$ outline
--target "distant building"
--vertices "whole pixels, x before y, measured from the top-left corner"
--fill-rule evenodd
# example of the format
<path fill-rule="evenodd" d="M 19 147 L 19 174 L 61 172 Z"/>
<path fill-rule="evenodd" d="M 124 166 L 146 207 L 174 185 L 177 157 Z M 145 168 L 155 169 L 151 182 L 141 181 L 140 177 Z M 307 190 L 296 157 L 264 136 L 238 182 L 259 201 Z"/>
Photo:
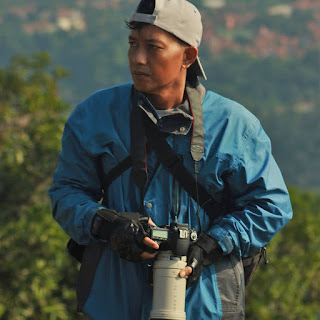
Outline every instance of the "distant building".
<path fill-rule="evenodd" d="M 33 22 L 29 22 L 25 23 L 22 25 L 24 32 L 30 35 L 32 35 L 36 33 L 52 33 L 56 31 L 57 29 L 56 25 L 48 21 L 31 21 Z"/>
<path fill-rule="evenodd" d="M 268 9 L 268 13 L 271 15 L 281 15 L 286 17 L 290 17 L 292 13 L 293 9 L 291 5 L 276 5 L 274 6 L 273 6 Z"/>
<path fill-rule="evenodd" d="M 202 2 L 204 6 L 209 7 L 207 8 L 218 9 L 224 7 L 226 5 L 226 1 L 224 0 L 203 0 L 203 2 Z"/>
<path fill-rule="evenodd" d="M 318 0 L 296 0 L 293 4 L 294 7 L 301 10 L 307 10 L 320 8 L 320 1 Z"/>
<path fill-rule="evenodd" d="M 86 24 L 84 17 L 81 11 L 79 10 L 72 9 L 66 8 L 59 8 L 57 12 L 56 18 L 57 20 L 57 26 L 61 29 L 65 31 L 69 31 L 73 29 L 76 30 L 81 31 L 85 31 L 87 27 Z"/>
<path fill-rule="evenodd" d="M 23 19 L 27 18 L 28 15 L 35 12 L 36 10 L 36 6 L 33 4 L 27 4 L 29 5 L 21 6 L 15 6 L 9 7 L 8 12 L 9 13 L 13 15 L 17 16 Z"/>

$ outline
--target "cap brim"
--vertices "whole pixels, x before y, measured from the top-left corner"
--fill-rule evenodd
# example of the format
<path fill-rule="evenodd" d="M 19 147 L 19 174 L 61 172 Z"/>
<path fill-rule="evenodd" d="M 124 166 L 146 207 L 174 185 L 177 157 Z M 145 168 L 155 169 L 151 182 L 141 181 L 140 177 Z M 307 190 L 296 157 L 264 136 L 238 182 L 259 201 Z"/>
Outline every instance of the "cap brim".
<path fill-rule="evenodd" d="M 198 76 L 203 77 L 206 81 L 207 79 L 207 78 L 203 68 L 200 61 L 199 57 L 197 57 L 197 58 L 194 62 L 189 68 L 189 71 L 194 74 Z"/>

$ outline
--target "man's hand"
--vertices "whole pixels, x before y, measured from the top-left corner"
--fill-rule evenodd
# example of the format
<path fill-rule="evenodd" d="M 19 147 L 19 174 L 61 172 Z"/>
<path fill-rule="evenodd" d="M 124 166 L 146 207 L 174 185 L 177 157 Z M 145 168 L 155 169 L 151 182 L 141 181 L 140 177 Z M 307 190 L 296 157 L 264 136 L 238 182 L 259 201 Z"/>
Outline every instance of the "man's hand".
<path fill-rule="evenodd" d="M 142 219 L 138 221 L 135 219 L 123 220 L 120 226 L 116 230 L 111 233 L 110 240 L 111 244 L 116 253 L 123 259 L 129 261 L 138 261 L 144 259 L 151 259 L 155 257 L 157 253 L 155 250 L 159 249 L 158 244 L 149 238 L 145 230 L 146 224 L 154 225 L 151 219 L 146 220 L 147 217 L 143 217 Z"/>
<path fill-rule="evenodd" d="M 157 250 L 159 249 L 159 245 L 151 239 L 149 237 L 145 237 L 143 241 L 143 242 L 146 246 L 151 248 L 155 250 Z M 144 259 L 154 259 L 158 252 L 153 253 L 147 252 L 149 251 L 145 251 L 141 254 L 141 258 Z M 148 224 L 154 226 L 156 226 L 152 220 L 153 219 L 149 218 Z"/>
<path fill-rule="evenodd" d="M 188 251 L 187 262 L 187 266 L 183 269 L 181 270 L 179 274 L 182 278 L 188 276 L 187 283 L 187 288 L 189 288 L 192 284 L 196 282 L 200 276 L 203 270 L 204 261 L 204 257 L 205 253 L 203 249 L 197 245 L 191 245 Z"/>
<path fill-rule="evenodd" d="M 91 233 L 96 237 L 110 242 L 115 252 L 123 259 L 129 261 L 138 261 L 144 259 L 154 258 L 156 254 L 155 250 L 159 248 L 158 244 L 151 240 L 146 232 L 147 226 L 148 224 L 155 225 L 149 217 L 143 216 L 135 212 L 127 212 L 119 213 L 113 210 L 104 208 L 98 210 L 92 224 Z"/>
<path fill-rule="evenodd" d="M 188 288 L 197 281 L 201 274 L 204 266 L 210 265 L 220 260 L 223 256 L 223 252 L 216 240 L 212 237 L 204 234 L 200 234 L 199 238 L 195 243 L 191 244 L 188 251 L 187 262 L 187 266 L 179 272 L 179 277 L 188 277 L 187 284 L 187 288 Z"/>

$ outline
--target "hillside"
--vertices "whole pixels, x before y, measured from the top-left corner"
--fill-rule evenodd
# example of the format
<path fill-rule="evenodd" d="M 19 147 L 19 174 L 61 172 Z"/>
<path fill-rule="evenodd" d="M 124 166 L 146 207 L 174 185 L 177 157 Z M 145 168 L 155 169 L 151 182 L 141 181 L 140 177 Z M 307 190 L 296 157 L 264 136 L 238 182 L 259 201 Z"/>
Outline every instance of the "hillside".
<path fill-rule="evenodd" d="M 219 0 L 198 0 L 194 2 L 202 12 L 204 24 L 204 35 L 200 50 L 200 55 L 208 77 L 205 86 L 240 102 L 258 116 L 273 142 L 274 153 L 288 184 L 307 189 L 320 190 L 320 153 L 319 149 L 320 105 L 320 56 L 319 52 L 320 34 L 320 0 L 272 0 L 268 1 L 250 0 L 229 1 Z M 130 80 L 126 56 L 128 31 L 125 27 L 124 21 L 133 7 L 135 0 L 69 0 L 68 2 L 60 0 L 42 1 L 5 0 L 0 2 L 0 40 L 1 46 L 0 67 L 8 64 L 12 55 L 28 55 L 41 51 L 49 51 L 54 62 L 63 66 L 70 72 L 69 78 L 61 83 L 60 92 L 63 98 L 73 106 L 95 90 Z"/>
<path fill-rule="evenodd" d="M 57 92 L 57 83 L 64 75 L 63 70 L 53 67 L 47 54 L 38 54 L 31 58 L 15 59 L 13 65 L 7 68 L 0 68 L 0 240 L 0 320 L 53 320 L 88 319 L 76 312 L 76 287 L 79 265 L 68 254 L 65 246 L 69 238 L 51 216 L 51 202 L 46 195 L 51 183 L 51 174 L 55 168 L 60 146 L 60 140 L 65 120 L 64 115 L 70 106 L 62 101 Z M 246 303 L 246 319 L 275 320 L 319 319 L 320 283 L 320 264 L 320 195 L 289 188 L 294 217 L 276 236 L 268 245 L 268 265 L 263 264 L 263 258 L 253 280 L 247 288 Z"/>

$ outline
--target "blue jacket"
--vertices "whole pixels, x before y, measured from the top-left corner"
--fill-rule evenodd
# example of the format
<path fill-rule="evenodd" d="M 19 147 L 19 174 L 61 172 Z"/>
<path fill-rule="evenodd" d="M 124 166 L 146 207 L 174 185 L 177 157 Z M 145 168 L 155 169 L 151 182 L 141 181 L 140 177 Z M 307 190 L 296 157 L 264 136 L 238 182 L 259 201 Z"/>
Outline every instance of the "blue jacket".
<path fill-rule="evenodd" d="M 256 117 L 242 106 L 213 92 L 207 91 L 203 101 L 204 135 L 204 154 L 200 164 L 199 182 L 212 194 L 221 191 L 227 182 L 234 204 L 240 209 L 216 220 L 207 233 L 217 239 L 225 254 L 233 259 L 248 256 L 269 242 L 275 235 L 292 217 L 292 210 L 287 189 L 279 169 L 271 153 L 270 141 Z M 103 170 L 107 173 L 130 154 L 130 111 L 132 107 L 130 99 L 131 83 L 123 85 L 98 91 L 77 106 L 66 123 L 62 141 L 62 150 L 54 177 L 54 183 L 49 192 L 52 200 L 54 218 L 62 227 L 68 235 L 81 244 L 88 244 L 97 241 L 90 233 L 91 223 L 97 209 L 101 207 L 100 201 L 102 194 L 98 161 L 102 158 Z M 148 319 L 152 301 L 152 288 L 146 281 L 147 266 L 145 261 L 134 263 L 120 259 L 115 253 L 110 245 L 106 242 L 96 273 L 90 295 L 83 310 L 94 319 Z M 212 265 L 204 269 L 198 282 L 187 291 L 186 300 L 187 319 L 220 319 L 230 311 L 234 301 L 227 301 L 219 283 L 220 276 L 218 272 L 219 266 Z M 168 224 L 172 221 L 170 213 L 177 199 L 172 199 L 173 176 L 156 160 L 155 154 L 151 152 L 148 156 L 149 185 L 144 196 L 145 211 L 158 226 Z M 109 188 L 107 196 L 109 207 L 119 212 L 129 211 L 134 212 L 139 210 L 140 202 L 139 190 L 134 183 L 129 169 L 113 182 Z M 193 162 L 190 152 L 191 131 L 186 135 L 168 135 L 168 142 L 184 159 L 184 165 L 193 173 Z M 187 222 L 192 227 L 200 229 L 196 217 L 197 203 L 182 189 L 181 194 L 181 211 L 178 222 Z M 208 216 L 201 210 L 200 215 L 203 230 L 208 224 Z M 222 178 L 223 172 L 230 172 L 226 182 Z"/>

